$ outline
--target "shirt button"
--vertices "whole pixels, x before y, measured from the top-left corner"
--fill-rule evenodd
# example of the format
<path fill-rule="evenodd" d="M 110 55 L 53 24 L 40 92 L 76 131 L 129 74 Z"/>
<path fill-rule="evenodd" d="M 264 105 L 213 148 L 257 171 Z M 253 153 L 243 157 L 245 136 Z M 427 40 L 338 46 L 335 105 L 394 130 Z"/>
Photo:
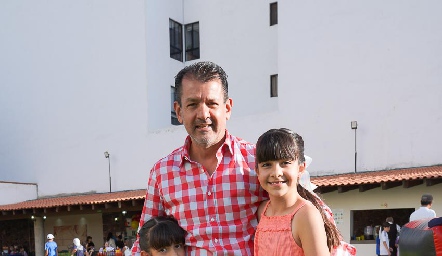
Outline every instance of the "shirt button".
<path fill-rule="evenodd" d="M 211 194 L 210 190 L 208 193 L 209 197 Z"/>
<path fill-rule="evenodd" d="M 216 220 L 212 217 L 211 220 L 212 222 Z"/>
<path fill-rule="evenodd" d="M 218 239 L 213 240 L 216 242 L 214 243 L 218 243 Z"/>

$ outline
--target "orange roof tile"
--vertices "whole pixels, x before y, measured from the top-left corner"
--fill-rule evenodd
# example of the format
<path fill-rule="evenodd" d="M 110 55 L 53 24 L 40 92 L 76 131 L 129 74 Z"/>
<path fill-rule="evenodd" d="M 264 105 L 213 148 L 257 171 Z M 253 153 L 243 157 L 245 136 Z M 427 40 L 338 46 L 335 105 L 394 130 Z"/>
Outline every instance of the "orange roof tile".
<path fill-rule="evenodd" d="M 436 165 L 434 166 L 422 167 L 381 171 L 373 171 L 357 173 L 350 173 L 313 177 L 311 179 L 312 183 L 320 187 L 347 186 L 369 184 L 374 184 L 384 182 L 392 182 L 408 180 L 437 179 L 442 179 L 442 165 Z M 39 209 L 63 206 L 84 205 L 92 205 L 133 200 L 143 200 L 145 196 L 146 190 L 141 188 L 140 190 L 122 191 L 120 192 L 87 194 L 44 198 L 16 203 L 17 204 L 0 205 L 0 211 L 11 211 L 29 209 Z"/>
<path fill-rule="evenodd" d="M 371 184 L 385 182 L 390 182 L 407 180 L 430 179 L 438 178 L 442 178 L 442 165 L 437 165 L 433 166 L 402 169 L 389 170 L 385 171 L 373 171 L 358 173 L 350 173 L 333 175 L 316 177 L 311 177 L 311 182 L 319 187 L 334 186 L 359 185 L 364 184 Z"/>
<path fill-rule="evenodd" d="M 75 205 L 84 205 L 101 204 L 106 203 L 123 201 L 144 199 L 146 191 L 145 188 L 141 190 L 122 191 L 120 192 L 87 194 L 67 196 L 55 197 L 44 198 L 33 200 L 26 201 L 13 204 L 4 205 L 0 205 L 0 211 L 6 211 L 27 209 L 40 208 L 46 208 L 62 206 Z"/>

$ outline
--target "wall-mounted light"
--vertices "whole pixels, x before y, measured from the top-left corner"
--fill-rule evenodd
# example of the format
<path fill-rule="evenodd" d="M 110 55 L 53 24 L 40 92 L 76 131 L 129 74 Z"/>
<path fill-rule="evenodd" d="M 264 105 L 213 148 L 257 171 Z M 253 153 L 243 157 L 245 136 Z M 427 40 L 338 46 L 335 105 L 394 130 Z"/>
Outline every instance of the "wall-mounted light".
<path fill-rule="evenodd" d="M 357 122 L 358 121 L 351 121 L 351 129 L 357 129 L 357 124 L 358 126 Z"/>
<path fill-rule="evenodd" d="M 115 222 L 118 222 L 118 217 L 115 217 L 114 221 L 115 219 Z"/>
<path fill-rule="evenodd" d="M 355 132 L 355 167 L 354 171 L 356 174 L 357 168 L 357 155 L 356 140 L 356 134 L 357 128 L 358 126 L 357 121 L 351 121 L 351 130 L 352 128 Z"/>
<path fill-rule="evenodd" d="M 123 210 L 122 213 L 123 216 L 125 216 L 127 212 L 128 211 Z"/>
<path fill-rule="evenodd" d="M 105 151 L 104 154 L 105 158 L 109 159 L 108 160 L 108 164 L 109 180 L 109 187 L 110 187 L 109 191 L 111 192 L 111 180 L 110 165 L 110 155 L 108 151 Z"/>
<path fill-rule="evenodd" d="M 45 216 L 43 216 L 43 220 L 46 220 L 47 217 Z"/>
<path fill-rule="evenodd" d="M 31 220 L 35 221 L 36 220 L 34 215 L 32 215 L 31 218 Z"/>

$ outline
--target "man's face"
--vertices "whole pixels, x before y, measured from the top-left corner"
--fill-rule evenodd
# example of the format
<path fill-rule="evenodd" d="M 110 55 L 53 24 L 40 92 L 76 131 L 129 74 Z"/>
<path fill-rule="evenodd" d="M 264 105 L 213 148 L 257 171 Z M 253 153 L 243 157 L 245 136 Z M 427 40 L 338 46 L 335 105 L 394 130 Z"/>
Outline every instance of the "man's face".
<path fill-rule="evenodd" d="M 205 148 L 208 148 L 218 143 L 224 138 L 226 126 L 226 122 L 230 117 L 231 113 L 232 101 L 229 97 L 225 103 L 221 80 L 216 79 L 205 83 L 185 78 L 182 81 L 182 85 L 181 106 L 175 101 L 174 106 L 179 122 L 183 124 L 186 130 L 194 143 Z"/>

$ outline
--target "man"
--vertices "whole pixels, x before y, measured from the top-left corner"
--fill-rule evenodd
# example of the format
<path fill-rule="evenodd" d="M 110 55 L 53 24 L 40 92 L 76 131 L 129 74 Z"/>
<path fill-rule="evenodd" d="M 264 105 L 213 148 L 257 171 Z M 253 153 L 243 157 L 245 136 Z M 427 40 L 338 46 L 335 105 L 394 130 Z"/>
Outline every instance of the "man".
<path fill-rule="evenodd" d="M 47 240 L 48 240 L 45 244 L 45 256 L 58 256 L 58 248 L 57 244 L 54 240 L 54 236 L 52 234 L 48 234 L 47 236 Z"/>
<path fill-rule="evenodd" d="M 198 62 L 181 70 L 175 78 L 175 98 L 174 107 L 179 122 L 183 124 L 188 134 L 184 145 L 156 163 L 150 172 L 144 205 L 139 225 L 140 228 L 148 220 L 155 216 L 166 215 L 173 215 L 187 232 L 186 241 L 187 255 L 253 255 L 253 238 L 257 224 L 256 211 L 261 201 L 268 198 L 267 193 L 260 187 L 255 170 L 255 145 L 247 142 L 230 134 L 226 129 L 226 121 L 230 118 L 233 101 L 228 96 L 228 87 L 227 76 L 222 68 L 211 62 Z M 351 245 L 341 242 L 341 246 L 337 249 L 355 256 L 356 250 Z M 140 255 L 138 237 L 132 248 L 132 255 Z M 327 216 L 333 220 L 331 210 L 324 204 Z M 303 183 L 312 188 L 309 179 Z"/>
<path fill-rule="evenodd" d="M 433 218 L 437 217 L 435 211 L 431 209 L 432 205 L 433 197 L 431 194 L 423 194 L 421 198 L 421 207 L 413 212 L 410 216 L 409 221 L 410 219 L 410 222 L 415 220 L 429 218 Z"/>
<path fill-rule="evenodd" d="M 389 224 L 390 228 L 388 232 L 389 243 L 389 247 L 392 248 L 391 255 L 392 256 L 397 256 L 397 248 L 395 243 L 397 237 L 400 232 L 400 227 L 399 225 L 394 223 L 394 221 L 393 217 L 387 217 L 385 221 Z"/>
<path fill-rule="evenodd" d="M 178 73 L 175 79 L 176 92 L 174 106 L 179 122 L 183 124 L 188 134 L 184 145 L 156 163 L 150 173 L 145 201 L 139 225 L 143 226 L 144 222 L 157 215 L 173 215 L 187 232 L 186 241 L 187 255 L 253 255 L 253 238 L 257 222 L 255 214 L 260 202 L 266 198 L 266 194 L 259 184 L 255 171 L 255 146 L 232 135 L 226 129 L 226 124 L 231 115 L 233 101 L 228 96 L 228 87 L 227 76 L 222 68 L 212 62 L 199 62 L 185 68 Z M 133 255 L 139 255 L 138 237 L 132 249 Z"/>

